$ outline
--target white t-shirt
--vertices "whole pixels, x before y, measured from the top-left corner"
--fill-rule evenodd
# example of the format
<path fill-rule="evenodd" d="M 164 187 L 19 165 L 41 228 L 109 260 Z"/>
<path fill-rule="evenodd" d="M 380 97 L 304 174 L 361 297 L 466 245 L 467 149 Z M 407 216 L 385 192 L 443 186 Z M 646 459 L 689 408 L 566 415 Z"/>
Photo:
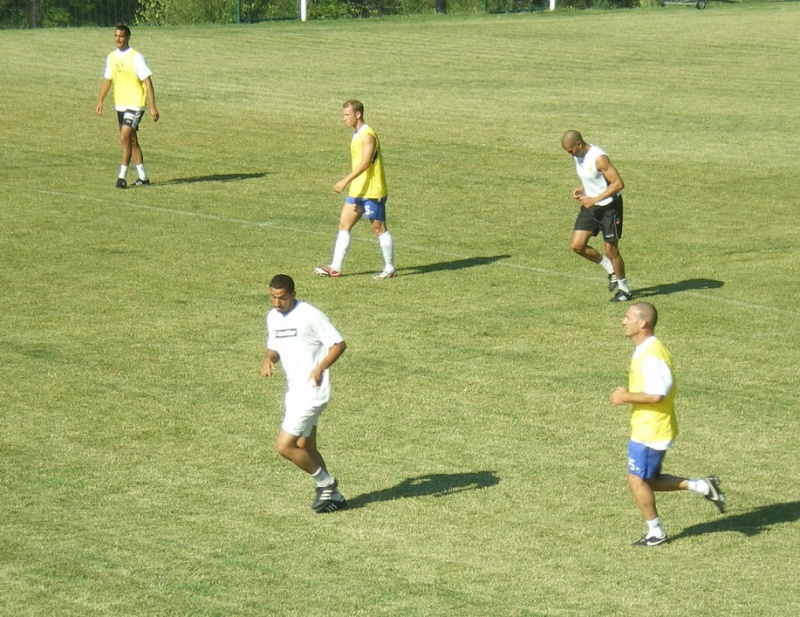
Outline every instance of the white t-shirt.
<path fill-rule="evenodd" d="M 115 58 L 122 58 L 128 54 L 133 53 L 133 61 L 134 67 L 138 80 L 141 82 L 151 76 L 152 72 L 149 68 L 142 54 L 130 47 L 123 52 L 118 49 L 113 51 L 107 56 L 104 74 L 104 79 L 113 80 L 114 74 L 112 64 Z M 142 110 L 145 107 L 135 106 L 115 106 L 118 111 L 124 111 L 130 109 Z"/>
<path fill-rule="evenodd" d="M 297 301 L 293 309 L 285 315 L 274 309 L 270 310 L 266 317 L 267 339 L 266 348 L 278 353 L 286 378 L 286 407 L 305 406 L 317 406 L 325 404 L 330 400 L 331 387 L 328 369 L 323 374 L 322 383 L 317 387 L 311 379 L 311 372 L 327 355 L 330 347 L 345 340 L 341 334 L 326 316 L 318 309 L 303 301 Z"/>
<path fill-rule="evenodd" d="M 642 363 L 642 367 L 645 384 L 643 392 L 650 395 L 666 396 L 672 387 L 673 383 L 673 376 L 670 367 L 661 359 L 655 356 L 651 355 L 644 358 Z M 634 348 L 633 359 L 642 354 L 651 343 L 656 340 L 655 336 L 651 336 Z"/>
<path fill-rule="evenodd" d="M 104 79 L 111 80 L 113 77 L 113 72 L 111 64 L 112 56 L 122 57 L 127 54 L 132 52 L 135 54 L 134 59 L 134 64 L 137 75 L 140 81 L 144 81 L 148 77 L 152 76 L 152 72 L 148 67 L 142 54 L 130 47 L 124 51 L 115 50 L 107 57 L 104 75 Z"/>
<path fill-rule="evenodd" d="M 604 175 L 597 167 L 597 158 L 607 154 L 600 148 L 592 144 L 584 157 L 573 157 L 575 161 L 577 173 L 582 183 L 585 195 L 591 197 L 595 197 L 605 191 L 608 187 L 608 183 Z M 596 204 L 603 206 L 611 203 L 613 197 L 607 197 Z"/>
<path fill-rule="evenodd" d="M 645 385 L 642 393 L 653 395 L 664 396 L 668 394 L 673 385 L 673 375 L 669 366 L 661 358 L 651 355 L 645 357 L 642 362 L 642 368 Z M 633 359 L 643 353 L 652 342 L 656 340 L 655 336 L 651 336 L 634 348 Z M 645 445 L 656 450 L 666 450 L 672 445 L 673 440 L 667 441 L 655 442 L 646 442 Z"/>

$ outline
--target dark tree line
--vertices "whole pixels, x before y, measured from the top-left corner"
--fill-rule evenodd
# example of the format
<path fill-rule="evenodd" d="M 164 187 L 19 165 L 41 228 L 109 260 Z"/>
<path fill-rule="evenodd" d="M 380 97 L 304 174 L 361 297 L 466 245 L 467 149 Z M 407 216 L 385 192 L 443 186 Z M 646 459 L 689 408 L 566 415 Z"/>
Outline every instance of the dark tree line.
<path fill-rule="evenodd" d="M 120 22 L 130 23 L 134 21 L 138 5 L 138 0 L 0 0 L 0 28 L 27 28 L 79 26 L 112 26 Z"/>

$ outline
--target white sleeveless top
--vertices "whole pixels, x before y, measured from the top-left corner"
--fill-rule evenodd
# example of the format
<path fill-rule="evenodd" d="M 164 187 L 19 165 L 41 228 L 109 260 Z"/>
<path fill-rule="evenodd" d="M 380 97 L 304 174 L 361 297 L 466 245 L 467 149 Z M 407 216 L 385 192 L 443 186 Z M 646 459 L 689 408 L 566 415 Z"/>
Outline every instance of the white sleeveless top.
<path fill-rule="evenodd" d="M 581 180 L 585 194 L 590 197 L 594 197 L 604 192 L 608 187 L 608 183 L 602 172 L 597 169 L 597 158 L 607 154 L 600 148 L 592 144 L 584 157 L 573 157 L 576 163 L 576 170 L 578 175 Z M 610 204 L 613 198 L 608 196 L 596 205 L 604 206 Z"/>

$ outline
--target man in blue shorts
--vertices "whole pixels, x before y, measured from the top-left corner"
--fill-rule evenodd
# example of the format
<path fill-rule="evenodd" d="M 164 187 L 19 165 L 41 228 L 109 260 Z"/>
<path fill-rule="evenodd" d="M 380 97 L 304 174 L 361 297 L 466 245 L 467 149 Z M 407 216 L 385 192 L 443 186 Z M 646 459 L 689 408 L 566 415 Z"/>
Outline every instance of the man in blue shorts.
<path fill-rule="evenodd" d="M 634 546 L 655 546 L 667 542 L 667 536 L 661 524 L 655 501 L 655 492 L 685 490 L 701 494 L 715 505 L 722 514 L 725 510 L 725 497 L 720 488 L 720 481 L 715 475 L 695 480 L 661 473 L 664 456 L 678 434 L 674 405 L 676 389 L 672 359 L 666 348 L 654 334 L 658 313 L 652 304 L 641 302 L 629 307 L 622 321 L 624 333 L 636 346 L 630 366 L 628 388 L 618 388 L 609 394 L 609 401 L 612 406 L 632 404 L 631 435 L 628 447 L 628 483 L 635 501 L 647 524 L 647 532 Z"/>
<path fill-rule="evenodd" d="M 576 220 L 569 246 L 574 252 L 588 260 L 601 266 L 608 274 L 609 292 L 617 292 L 609 301 L 618 302 L 630 301 L 632 295 L 627 283 L 624 262 L 619 252 L 618 243 L 622 235 L 623 215 L 622 191 L 624 184 L 619 173 L 611 163 L 606 153 L 598 147 L 586 143 L 579 132 L 570 129 L 562 137 L 562 147 L 573 157 L 582 186 L 573 190 L 572 197 L 582 205 Z M 602 231 L 605 255 L 601 254 L 588 244 L 589 240 Z"/>
<path fill-rule="evenodd" d="M 373 230 L 377 237 L 385 265 L 382 271 L 373 277 L 378 280 L 392 279 L 397 275 L 393 259 L 394 255 L 393 239 L 386 225 L 386 210 L 387 188 L 380 143 L 374 130 L 365 123 L 364 116 L 364 105 L 355 99 L 344 102 L 342 110 L 344 124 L 354 131 L 350 147 L 352 171 L 334 185 L 333 191 L 340 194 L 349 183 L 350 187 L 341 211 L 339 225 L 331 263 L 327 266 L 314 268 L 314 272 L 319 276 L 337 278 L 342 276 L 343 262 L 350 245 L 352 228 L 364 216 L 368 219 Z"/>

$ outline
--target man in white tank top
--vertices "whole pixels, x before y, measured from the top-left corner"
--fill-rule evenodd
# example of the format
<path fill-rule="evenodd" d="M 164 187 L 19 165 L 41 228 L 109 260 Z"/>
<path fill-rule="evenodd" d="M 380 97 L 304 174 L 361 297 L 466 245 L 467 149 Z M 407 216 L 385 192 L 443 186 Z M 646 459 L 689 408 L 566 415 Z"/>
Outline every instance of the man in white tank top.
<path fill-rule="evenodd" d="M 582 186 L 573 190 L 572 197 L 581 203 L 581 208 L 575 222 L 570 244 L 570 248 L 579 255 L 601 266 L 608 274 L 608 292 L 617 292 L 609 301 L 614 302 L 630 301 L 632 294 L 627 284 L 624 262 L 618 248 L 618 242 L 622 235 L 623 207 L 621 192 L 624 187 L 623 180 L 605 152 L 598 147 L 586 143 L 579 132 L 570 129 L 562 136 L 562 147 L 573 157 Z M 589 240 L 602 231 L 604 246 L 604 256 L 588 244 Z"/>

